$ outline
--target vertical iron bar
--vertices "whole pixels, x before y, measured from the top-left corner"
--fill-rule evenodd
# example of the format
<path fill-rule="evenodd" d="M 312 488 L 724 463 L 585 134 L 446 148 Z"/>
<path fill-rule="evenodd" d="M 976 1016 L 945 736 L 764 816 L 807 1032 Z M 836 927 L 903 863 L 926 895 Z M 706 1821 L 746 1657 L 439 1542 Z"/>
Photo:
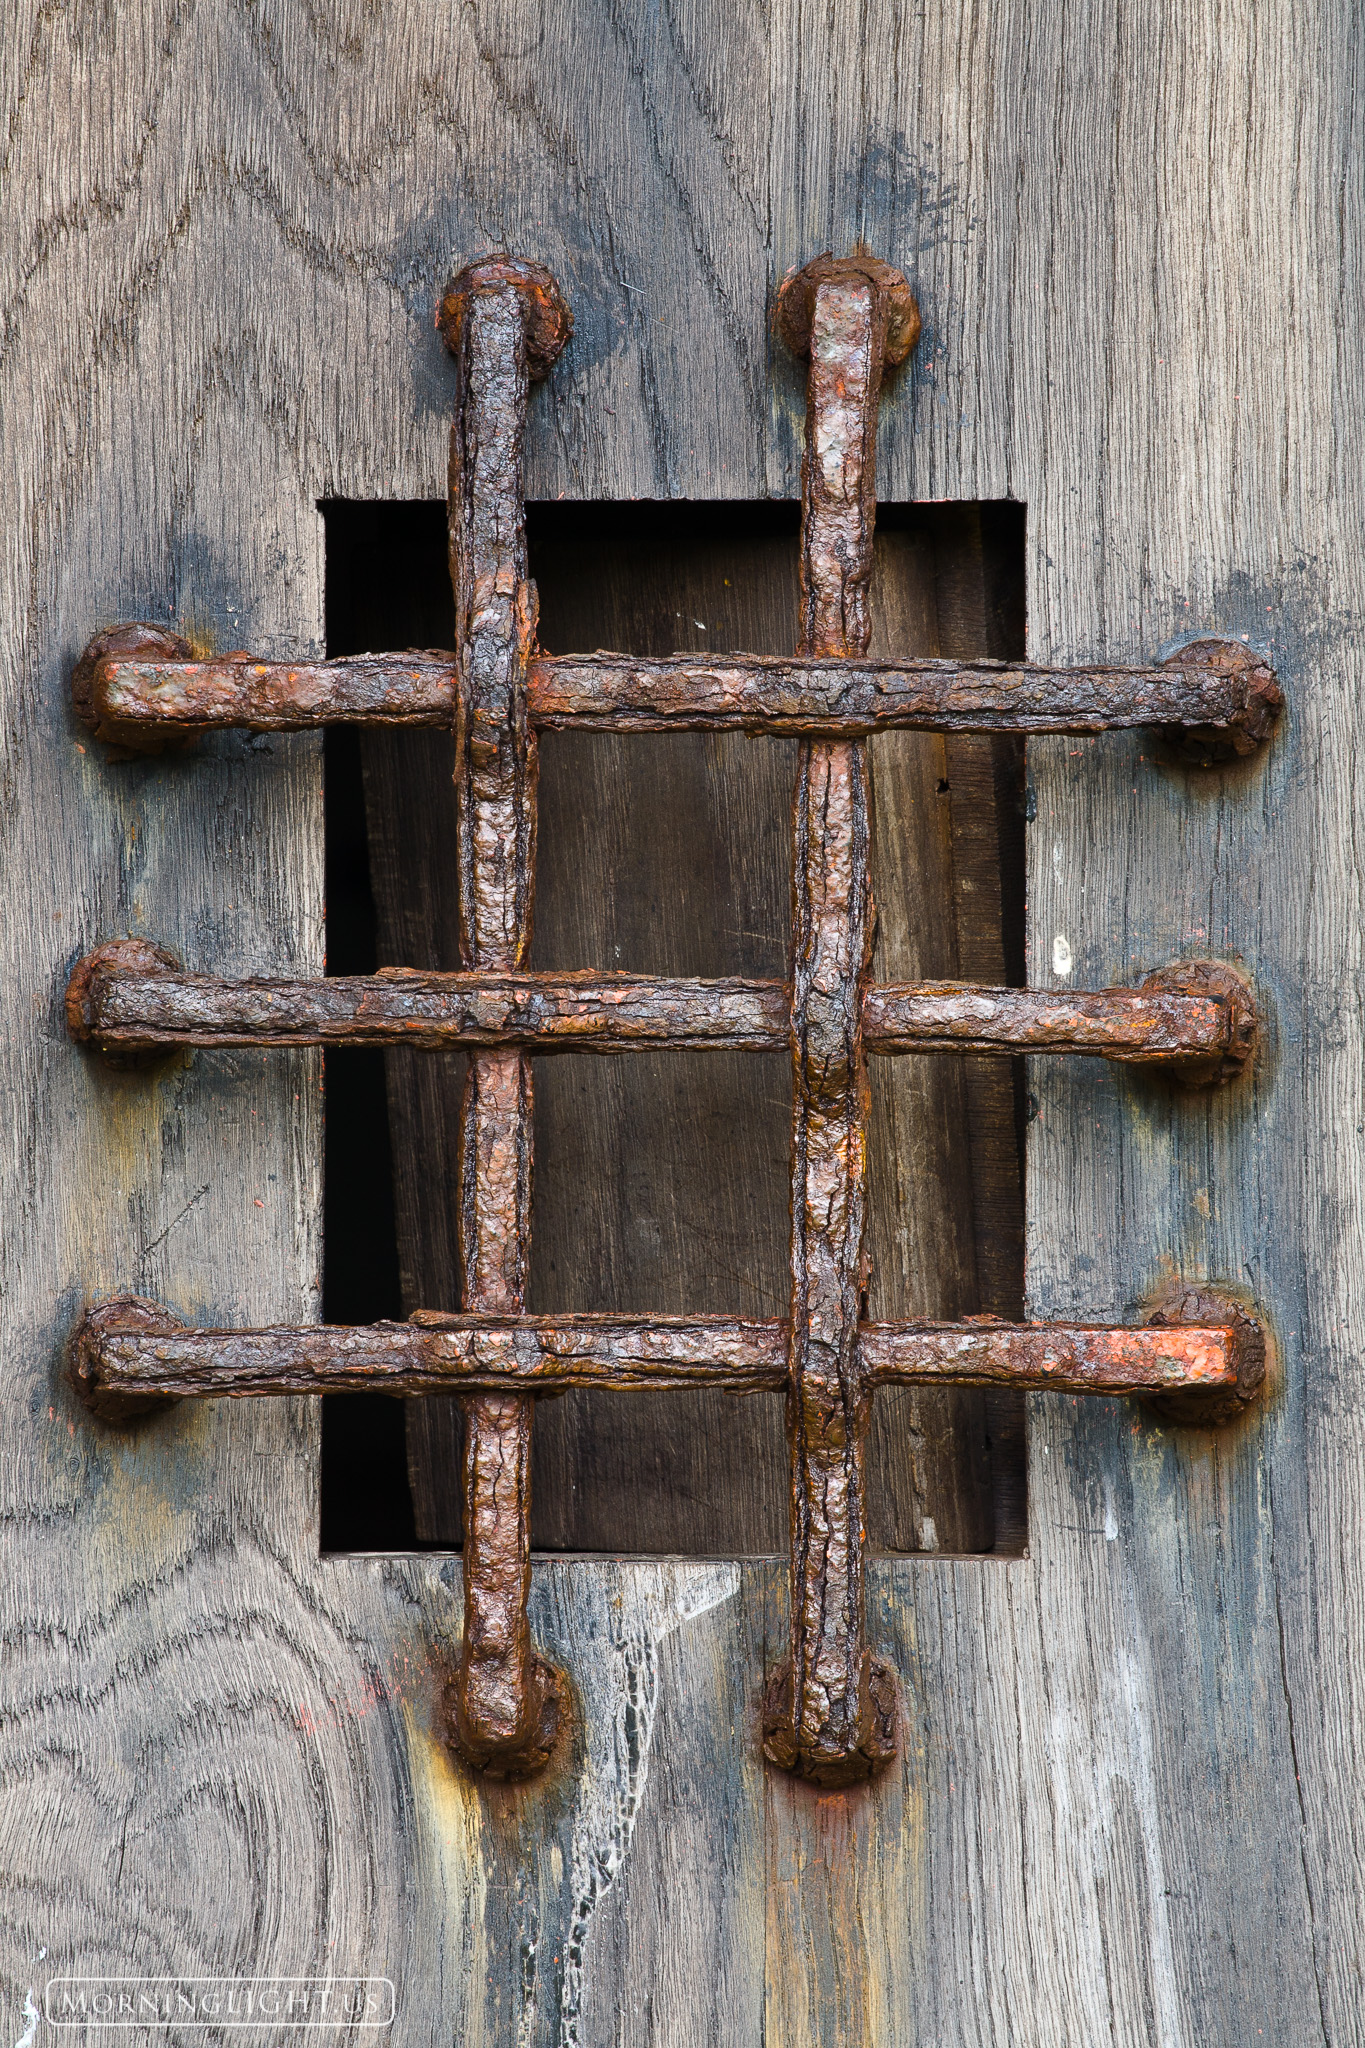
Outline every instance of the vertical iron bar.
<path fill-rule="evenodd" d="M 792 980 L 793 1134 L 788 1423 L 792 1454 L 791 1648 L 789 1662 L 769 1686 L 764 1745 L 770 1760 L 827 1786 L 867 1777 L 894 1754 L 897 1689 L 891 1668 L 869 1654 L 865 1641 L 863 1443 L 871 1396 L 857 1353 L 866 1277 L 864 1244 L 868 1089 L 860 1013 L 871 960 L 873 913 L 869 876 L 870 828 L 865 744 L 860 742 L 802 744 L 794 803 Z M 866 653 L 875 509 L 875 438 L 883 363 L 908 353 L 907 289 L 898 274 L 869 259 L 821 259 L 787 282 L 778 311 L 787 339 L 809 356 L 807 431 L 803 473 L 800 654 L 845 656 Z"/>
<path fill-rule="evenodd" d="M 508 971 L 525 966 L 532 929 L 538 752 L 527 714 L 526 675 L 536 629 L 536 598 L 527 573 L 521 454 L 530 377 L 548 369 L 572 326 L 553 280 L 540 266 L 491 257 L 453 280 L 438 319 L 460 369 L 460 399 L 452 429 L 449 488 L 450 562 L 455 595 L 459 694 L 456 734 L 462 965 Z M 530 1398 L 489 1394 L 465 1402 L 463 1570 L 465 1631 L 450 1703 L 457 1744 L 470 1761 L 497 1776 L 526 1776 L 546 1763 L 563 1715 L 564 1680 L 532 1647 L 527 1610 L 530 1582 Z M 464 1310 L 512 1315 L 522 1311 L 530 1231 L 532 1077 L 530 1059 L 513 1049 L 472 1054 L 462 1103 L 459 1198 Z"/>

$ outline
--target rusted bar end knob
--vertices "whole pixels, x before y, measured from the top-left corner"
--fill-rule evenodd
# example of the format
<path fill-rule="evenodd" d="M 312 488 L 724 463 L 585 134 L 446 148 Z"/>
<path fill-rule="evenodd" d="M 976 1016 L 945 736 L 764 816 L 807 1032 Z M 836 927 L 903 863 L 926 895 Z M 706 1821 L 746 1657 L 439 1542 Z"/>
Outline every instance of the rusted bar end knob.
<path fill-rule="evenodd" d="M 174 1048 L 159 1047 L 138 1049 L 102 1045 L 95 1015 L 94 986 L 99 971 L 106 968 L 122 978 L 180 970 L 181 963 L 176 956 L 146 939 L 133 937 L 105 942 L 80 959 L 72 971 L 65 994 L 65 1016 L 69 1035 L 78 1043 L 91 1047 L 108 1066 L 121 1070 L 134 1070 L 163 1062 Z"/>
<path fill-rule="evenodd" d="M 888 367 L 902 363 L 914 349 L 922 328 L 919 306 L 902 272 L 869 254 L 837 258 L 827 252 L 788 273 L 778 291 L 774 323 L 783 341 L 800 359 L 808 356 L 816 293 L 823 283 L 851 277 L 864 277 L 876 288 L 883 307 L 886 324 L 882 358 Z"/>
<path fill-rule="evenodd" d="M 1167 1069 L 1178 1082 L 1187 1087 L 1216 1086 L 1228 1083 L 1246 1071 L 1257 1044 L 1258 1016 L 1252 987 L 1246 977 L 1226 963 L 1214 961 L 1185 961 L 1171 964 L 1146 976 L 1139 985 L 1139 991 L 1173 995 L 1215 998 L 1225 1005 L 1228 1017 L 1228 1035 L 1221 1052 L 1206 1059 L 1171 1061 Z"/>
<path fill-rule="evenodd" d="M 471 299 L 482 289 L 512 284 L 522 296 L 525 312 L 527 367 L 532 379 L 542 379 L 549 371 L 573 333 L 573 314 L 549 268 L 536 262 L 496 252 L 466 266 L 450 280 L 437 307 L 436 324 L 450 353 L 459 354 L 464 320 Z"/>
<path fill-rule="evenodd" d="M 172 1335 L 187 1328 L 185 1321 L 163 1305 L 145 1297 L 112 1297 L 89 1307 L 75 1327 L 69 1349 L 71 1376 L 78 1395 L 94 1415 L 111 1424 L 121 1424 L 178 1404 L 163 1395 L 138 1395 L 108 1392 L 104 1385 L 100 1359 L 101 1342 L 108 1337 L 120 1335 Z"/>
<path fill-rule="evenodd" d="M 1228 1328 L 1234 1333 L 1231 1350 L 1237 1378 L 1233 1387 L 1224 1385 L 1204 1391 L 1194 1388 L 1142 1397 L 1146 1406 L 1163 1420 L 1200 1428 L 1221 1427 L 1241 1417 L 1262 1392 L 1266 1371 L 1267 1345 L 1264 1326 L 1237 1297 L 1204 1283 L 1174 1283 L 1146 1319 L 1150 1326 Z"/>
<path fill-rule="evenodd" d="M 445 1703 L 449 1740 L 466 1763 L 492 1780 L 520 1782 L 540 1774 L 548 1764 L 569 1718 L 569 1685 L 565 1674 L 537 1653 L 532 1656 L 528 1669 L 524 1711 L 513 1726 L 493 1732 L 485 1709 L 476 1716 L 466 1712 L 458 1677 L 446 1688 Z"/>
<path fill-rule="evenodd" d="M 768 1762 L 824 1788 L 834 1789 L 864 1782 L 882 1770 L 896 1756 L 900 1693 L 898 1676 L 887 1661 L 868 1651 L 864 1658 L 856 1737 L 852 1743 L 801 1742 L 793 1725 L 792 1670 L 790 1658 L 774 1671 L 765 1691 L 763 1718 L 763 1750 Z"/>
<path fill-rule="evenodd" d="M 1264 658 L 1244 642 L 1211 637 L 1187 643 L 1162 665 L 1166 667 L 1195 667 L 1214 670 L 1237 685 L 1240 706 L 1224 726 L 1161 727 L 1161 737 L 1181 760 L 1195 766 L 1212 766 L 1252 755 L 1270 736 L 1285 701 L 1274 672 Z"/>
<path fill-rule="evenodd" d="M 72 671 L 72 700 L 77 717 L 98 739 L 131 752 L 183 751 L 194 743 L 196 734 L 168 723 L 149 724 L 119 719 L 106 702 L 104 662 L 186 663 L 195 660 L 195 650 L 182 636 L 146 621 L 117 624 L 96 635 L 88 644 Z"/>

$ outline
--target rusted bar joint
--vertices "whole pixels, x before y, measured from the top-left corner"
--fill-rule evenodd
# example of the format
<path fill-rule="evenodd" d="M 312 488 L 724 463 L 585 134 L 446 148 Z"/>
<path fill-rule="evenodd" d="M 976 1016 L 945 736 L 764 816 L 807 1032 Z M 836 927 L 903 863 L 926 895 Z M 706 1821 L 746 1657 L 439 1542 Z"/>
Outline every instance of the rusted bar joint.
<path fill-rule="evenodd" d="M 735 1394 L 778 1393 L 787 1388 L 787 1324 L 730 1317 L 474 1316 L 419 1311 L 409 1322 L 357 1327 L 318 1325 L 250 1330 L 193 1328 L 160 1303 L 120 1296 L 89 1308 L 76 1329 L 71 1352 L 74 1380 L 86 1405 L 108 1422 L 123 1422 L 174 1400 L 377 1391 L 407 1397 L 475 1390 L 489 1394 L 556 1393 L 572 1388 L 657 1392 L 706 1387 Z M 1147 1326 L 1013 1325 L 980 1318 L 960 1323 L 861 1323 L 857 1332 L 861 1374 L 869 1392 L 885 1385 L 1011 1386 L 1033 1391 L 1185 1401 L 1182 1420 L 1229 1419 L 1259 1393 L 1265 1371 L 1265 1339 L 1260 1324 L 1234 1298 L 1199 1287 L 1178 1290 Z"/>
<path fill-rule="evenodd" d="M 517 1047 L 534 1052 L 626 1053 L 645 1047 L 767 1050 L 787 1044 L 789 999 L 783 984 L 769 981 L 669 979 L 624 974 L 432 972 L 390 969 L 373 976 L 304 980 L 261 978 L 234 980 L 186 974 L 167 952 L 144 939 L 111 940 L 80 960 L 67 983 L 66 1012 L 72 1037 L 110 1055 L 152 1054 L 181 1046 L 412 1045 L 428 1049 Z M 1241 1069 L 1255 1041 L 1255 1013 L 1250 991 L 1233 969 L 1195 961 L 1162 970 L 1134 989 L 1079 992 L 987 988 L 968 984 L 868 985 L 862 994 L 862 1029 L 868 1054 L 924 1052 L 1090 1054 L 1207 1079 Z"/>
<path fill-rule="evenodd" d="M 733 654 L 718 659 L 685 654 L 650 659 L 611 653 L 531 657 L 527 677 L 528 713 L 532 729 L 628 732 L 741 729 L 748 732 L 851 739 L 900 728 L 956 733 L 1087 734 L 1148 727 L 1224 757 L 1251 753 L 1270 736 L 1283 699 L 1272 669 L 1241 642 L 1208 639 L 1157 667 L 1059 666 L 986 661 L 821 659 Z M 188 643 L 160 627 L 133 624 L 96 636 L 72 674 L 77 715 L 101 738 L 136 751 L 183 744 L 214 730 L 288 731 L 337 724 L 450 728 L 458 687 L 453 657 L 426 653 L 355 656 L 328 662 L 265 663 L 244 655 L 196 660 Z"/>

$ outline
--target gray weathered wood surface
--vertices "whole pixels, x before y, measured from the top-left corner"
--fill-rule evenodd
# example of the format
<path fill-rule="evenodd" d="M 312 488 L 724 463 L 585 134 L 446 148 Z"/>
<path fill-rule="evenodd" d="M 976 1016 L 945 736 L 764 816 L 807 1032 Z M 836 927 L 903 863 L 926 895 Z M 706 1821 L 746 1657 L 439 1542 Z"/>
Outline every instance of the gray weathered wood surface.
<path fill-rule="evenodd" d="M 707 0 L 665 9 L 516 4 L 55 9 L 16 0 L 0 60 L 6 127 L 0 393 L 9 471 L 0 627 L 4 658 L 3 1675 L 3 2000 L 15 2041 L 53 1973 L 377 1971 L 397 1981 L 402 2043 L 881 2043 L 914 2048 L 1360 2042 L 1364 1606 L 1357 1593 L 1365 1422 L 1360 1355 L 1365 1105 L 1359 753 L 1362 461 L 1359 23 L 1341 0 L 1069 10 L 1021 0 L 931 11 Z M 767 341 L 765 298 L 786 265 L 859 236 L 910 270 L 927 316 L 919 357 L 883 410 L 883 494 L 1028 502 L 1031 654 L 1133 660 L 1189 630 L 1242 632 L 1273 647 L 1291 709 L 1267 762 L 1201 779 L 1126 737 L 1032 745 L 1032 976 L 1106 982 L 1192 949 L 1241 957 L 1266 995 L 1270 1043 L 1252 1083 L 1205 1104 L 1106 1071 L 1039 1069 L 1030 1161 L 1030 1304 L 1036 1314 L 1131 1314 L 1168 1264 L 1243 1284 L 1268 1308 L 1279 1342 L 1270 1400 L 1228 1440 L 1184 1437 L 1118 1405 L 1033 1402 L 1029 1557 L 884 1563 L 872 1575 L 873 1638 L 909 1681 L 904 1768 L 862 1798 L 812 1795 L 759 1769 L 754 1699 L 781 1626 L 782 1585 L 764 1565 L 555 1561 L 537 1575 L 535 1625 L 576 1676 L 581 1732 L 561 1775 L 531 1793 L 490 1793 L 460 1777 L 435 1740 L 436 1696 L 459 1613 L 449 1559 L 317 1559 L 317 1417 L 307 1405 L 200 1407 L 114 1437 L 76 1411 L 59 1373 L 62 1339 L 85 1296 L 132 1284 L 201 1319 L 306 1316 L 317 1275 L 317 1071 L 311 1060 L 235 1054 L 113 1079 L 72 1051 L 59 1026 L 65 968 L 93 940 L 142 930 L 224 973 L 320 967 L 320 796 L 314 740 L 220 741 L 185 759 L 111 765 L 69 723 L 64 675 L 92 628 L 130 614 L 171 620 L 216 645 L 315 652 L 322 621 L 319 497 L 440 495 L 451 385 L 430 302 L 451 261 L 504 241 L 558 270 L 580 324 L 532 423 L 532 489 L 545 496 L 750 496 L 795 490 L 800 380 Z"/>

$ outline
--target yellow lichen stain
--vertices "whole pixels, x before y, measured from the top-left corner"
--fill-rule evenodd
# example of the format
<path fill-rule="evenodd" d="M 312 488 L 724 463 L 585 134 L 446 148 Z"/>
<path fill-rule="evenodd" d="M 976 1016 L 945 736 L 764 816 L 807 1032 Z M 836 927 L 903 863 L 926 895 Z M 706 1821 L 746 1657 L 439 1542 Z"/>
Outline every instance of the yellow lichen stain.
<path fill-rule="evenodd" d="M 104 1064 L 97 1054 L 72 1047 L 72 1057 L 97 1066 L 89 1087 L 83 1090 L 82 1119 L 92 1166 L 98 1157 L 105 1192 L 122 1196 L 135 1187 L 153 1186 L 162 1179 L 163 1119 L 178 1106 L 173 1102 L 184 1070 L 184 1061 L 158 1062 L 156 1066 L 122 1071 Z M 108 1213 L 97 1204 L 72 1219 L 83 1220 L 86 1215 L 103 1236 L 108 1232 Z"/>
<path fill-rule="evenodd" d="M 105 1481 L 86 1498 L 81 1516 L 83 1596 L 94 1611 L 114 1610 L 127 1598 L 133 1559 L 137 1581 L 146 1587 L 165 1582 L 183 1569 L 201 1543 L 198 1499 L 184 1485 L 184 1473 L 193 1470 L 210 1430 L 207 1415 L 179 1413 L 174 1418 L 175 1440 L 158 1439 L 162 1418 L 149 1418 L 125 1431 L 101 1429 L 100 1459 L 107 1467 Z M 53 1423 L 65 1436 L 65 1418 L 54 1406 Z"/>
<path fill-rule="evenodd" d="M 462 1881 L 467 1871 L 482 1872 L 479 1850 L 483 1819 L 480 1790 L 472 1773 L 456 1759 L 434 1718 L 429 1699 L 405 1696 L 399 1702 L 412 1770 L 412 1779 L 421 1814 L 427 1817 L 444 1850 L 455 1850 L 457 1860 L 451 1868 Z"/>
<path fill-rule="evenodd" d="M 442 1924 L 441 1944 L 446 1957 L 460 1957 L 460 2010 L 454 2033 L 464 2048 L 495 2048 L 487 2034 L 483 1992 L 495 1963 L 489 1952 L 487 1876 L 483 1851 L 483 1810 L 479 1785 L 452 1755 L 438 1727 L 433 1709 L 440 1692 L 433 1696 L 405 1698 L 399 1703 L 416 1818 L 417 1845 L 415 1877 L 419 1896 L 437 1907 Z"/>
<path fill-rule="evenodd" d="M 194 616 L 185 616 L 171 628 L 190 644 L 193 659 L 200 662 L 211 660 L 220 652 L 221 636 L 215 621 Z"/>
<path fill-rule="evenodd" d="M 126 1461 L 118 1478 L 117 1513 L 94 1522 L 87 1530 L 109 1588 L 123 1589 L 127 1586 L 129 1554 L 137 1555 L 141 1574 L 155 1576 L 157 1561 L 170 1562 L 192 1551 L 195 1541 L 195 1516 L 174 1504 L 164 1490 L 148 1482 L 132 1461 Z"/>

